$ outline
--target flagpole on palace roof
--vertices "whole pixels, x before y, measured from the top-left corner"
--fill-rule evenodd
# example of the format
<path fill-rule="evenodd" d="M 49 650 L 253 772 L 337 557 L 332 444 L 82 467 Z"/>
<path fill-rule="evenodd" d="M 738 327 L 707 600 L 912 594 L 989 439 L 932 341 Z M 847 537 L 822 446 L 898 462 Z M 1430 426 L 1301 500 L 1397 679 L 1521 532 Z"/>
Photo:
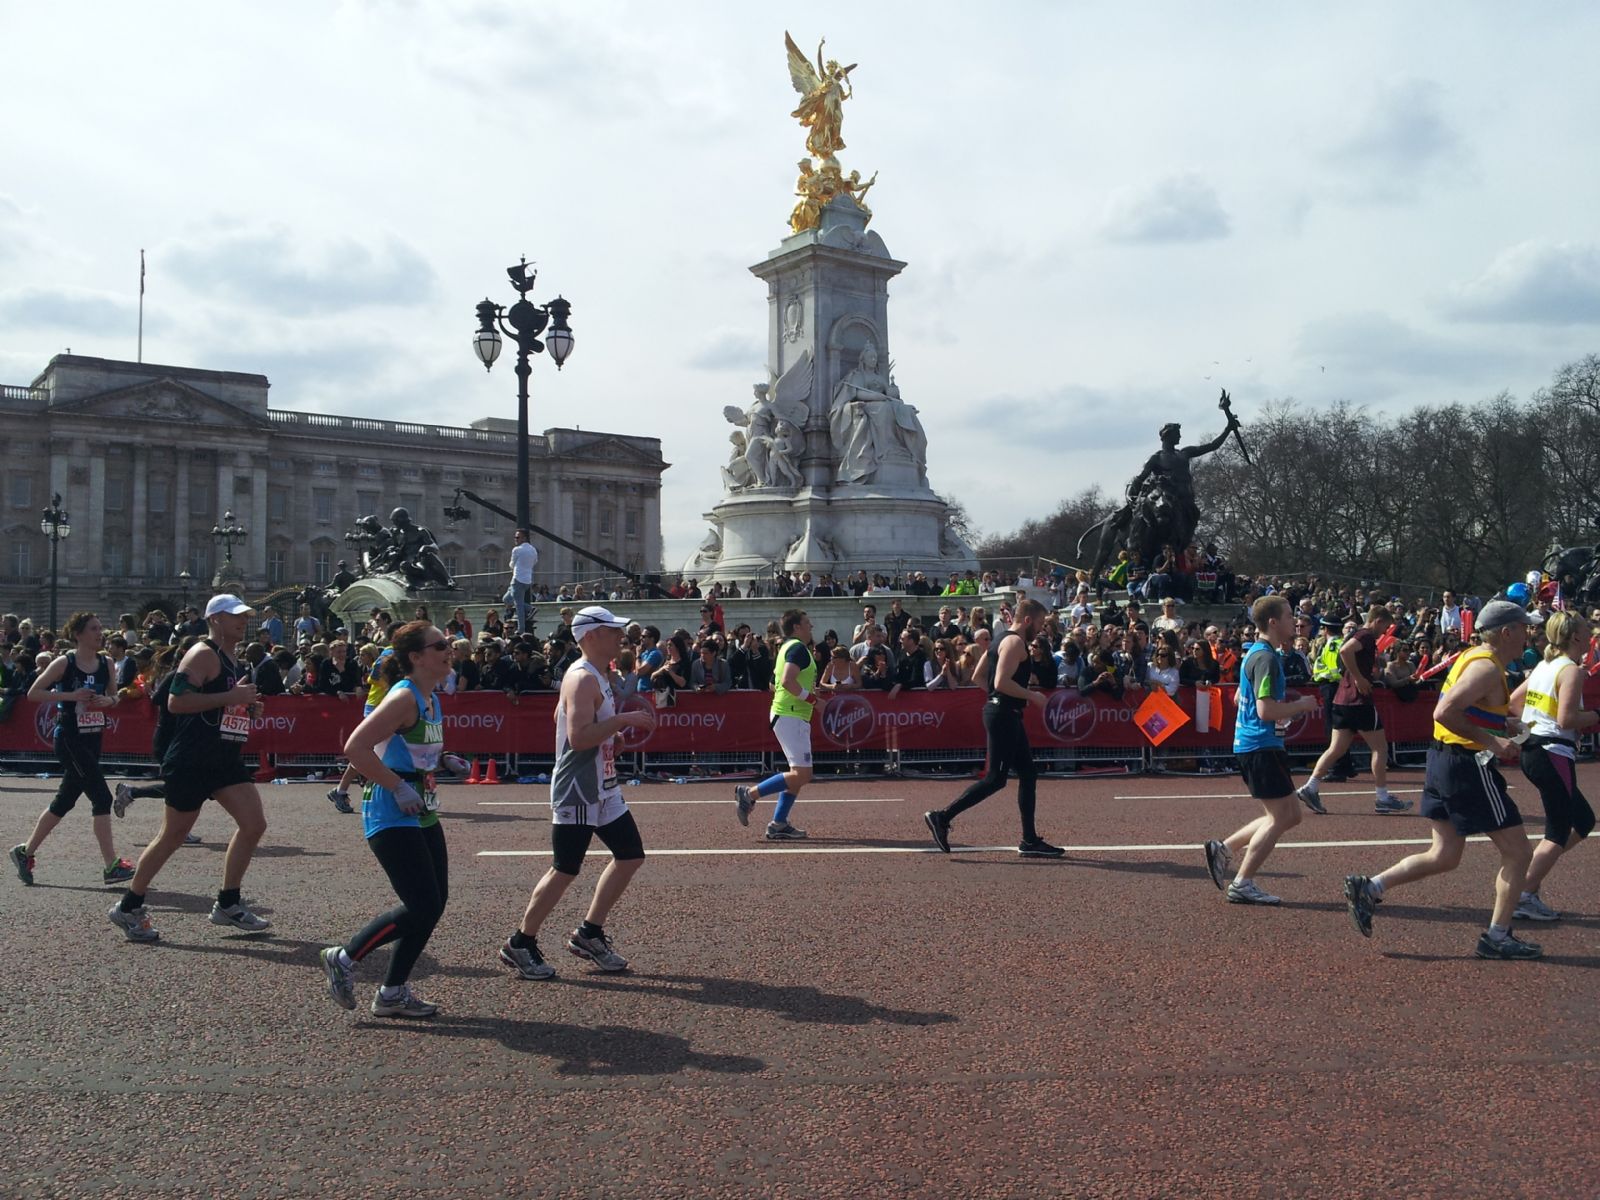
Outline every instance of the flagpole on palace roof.
<path fill-rule="evenodd" d="M 145 251 L 141 247 L 140 258 L 139 301 L 137 362 L 142 363 L 142 338 L 143 310 L 145 287 Z"/>

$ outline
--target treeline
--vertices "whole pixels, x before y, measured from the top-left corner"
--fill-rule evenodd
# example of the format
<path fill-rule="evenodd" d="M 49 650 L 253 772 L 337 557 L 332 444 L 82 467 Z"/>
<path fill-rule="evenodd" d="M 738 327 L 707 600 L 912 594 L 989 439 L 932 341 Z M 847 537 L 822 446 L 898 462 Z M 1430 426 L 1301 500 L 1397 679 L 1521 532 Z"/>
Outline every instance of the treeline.
<path fill-rule="evenodd" d="M 1349 402 L 1315 410 L 1288 400 L 1274 403 L 1242 429 L 1255 465 L 1248 465 L 1232 439 L 1216 454 L 1194 461 L 1196 492 L 1202 515 L 1198 541 L 1216 540 L 1236 570 L 1248 574 L 1303 572 L 1487 592 L 1503 586 L 1540 562 L 1551 546 L 1600 541 L 1600 356 L 1592 355 L 1563 367 L 1525 403 L 1505 393 L 1477 403 L 1421 407 L 1397 416 L 1376 415 Z M 1037 554 L 1073 563 L 1077 536 L 1110 510 L 1110 501 L 1096 489 L 1064 501 L 1051 517 L 1027 523 L 1013 534 L 988 538 L 978 548 L 980 557 Z M 1128 461 L 1130 478 L 1143 462 Z"/>

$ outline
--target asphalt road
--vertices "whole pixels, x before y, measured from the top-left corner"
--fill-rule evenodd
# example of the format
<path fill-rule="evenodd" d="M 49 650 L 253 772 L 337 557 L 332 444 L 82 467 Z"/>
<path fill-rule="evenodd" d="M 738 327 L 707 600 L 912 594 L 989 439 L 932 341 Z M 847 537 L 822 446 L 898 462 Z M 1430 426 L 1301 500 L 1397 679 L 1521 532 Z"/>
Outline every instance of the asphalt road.
<path fill-rule="evenodd" d="M 1306 819 L 1260 880 L 1286 900 L 1277 910 L 1229 906 L 1208 880 L 1198 844 L 1259 812 L 1233 777 L 1049 781 L 1041 787 L 1040 832 L 1075 848 L 1065 862 L 1024 861 L 1005 849 L 928 853 L 920 812 L 952 798 L 962 781 L 841 781 L 808 788 L 792 818 L 814 835 L 805 846 L 770 846 L 736 824 L 727 784 L 629 788 L 651 857 L 607 926 L 634 970 L 604 976 L 561 950 L 604 860 L 596 853 L 541 939 L 558 980 L 519 981 L 495 959 L 548 858 L 547 788 L 451 788 L 444 794 L 453 897 L 413 983 L 443 1010 L 431 1023 L 379 1021 L 364 1010 L 386 950 L 363 963 L 354 1015 L 327 1000 L 315 954 L 394 901 L 353 817 L 336 815 L 317 784 L 262 788 L 272 823 L 244 893 L 275 927 L 254 938 L 206 922 L 230 822 L 211 806 L 196 825 L 206 841 L 175 856 L 149 897 L 161 944 L 129 945 L 111 925 L 84 803 L 41 850 L 35 888 L 0 878 L 6 959 L 0 1110 L 13 1134 L 0 1175 L 3 1196 L 555 1196 L 1594 1197 L 1599 1191 L 1600 848 L 1581 846 L 1553 874 L 1545 895 L 1568 919 L 1524 932 L 1546 946 L 1540 963 L 1482 962 L 1470 954 L 1487 914 L 1494 853 L 1474 844 L 1458 872 L 1390 893 L 1370 941 L 1352 932 L 1339 892 L 1344 873 L 1377 871 L 1411 848 L 1330 843 L 1425 838 L 1420 818 L 1373 816 L 1369 789 L 1330 787 L 1331 816 Z M 1018 820 L 1009 791 L 961 818 L 953 837 L 965 846 L 1014 846 Z M 10 776 L 0 781 L 6 846 L 23 839 L 54 785 Z M 115 828 L 130 857 L 157 825 L 159 801 L 144 800 Z M 1538 799 L 1513 771 L 1514 794 L 1538 831 Z M 1584 766 L 1579 777 L 1600 796 L 1600 768 Z M 1417 773 L 1399 773 L 1392 787 L 1418 789 Z"/>

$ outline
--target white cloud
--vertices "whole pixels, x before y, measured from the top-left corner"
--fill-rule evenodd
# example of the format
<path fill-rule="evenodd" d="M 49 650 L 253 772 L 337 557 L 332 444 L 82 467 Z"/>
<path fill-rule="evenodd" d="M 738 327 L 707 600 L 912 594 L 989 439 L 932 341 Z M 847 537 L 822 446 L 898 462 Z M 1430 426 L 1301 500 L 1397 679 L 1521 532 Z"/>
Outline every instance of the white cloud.
<path fill-rule="evenodd" d="M 1347 199 L 1372 202 L 1394 202 L 1414 199 L 1425 180 L 1454 172 L 1467 158 L 1464 141 L 1444 111 L 1444 88 L 1432 80 L 1404 78 L 1381 85 L 1358 116 L 1352 128 L 1326 151 L 1326 161 L 1342 173 L 1342 191 Z"/>
<path fill-rule="evenodd" d="M 1499 253 L 1480 275 L 1456 287 L 1442 306 L 1448 314 L 1459 319 L 1489 322 L 1512 322 L 1551 325 L 1595 324 L 1600 321 L 1600 243 L 1580 243 L 1533 240 L 1514 245 Z"/>
<path fill-rule="evenodd" d="M 1169 176 L 1143 188 L 1121 188 L 1112 193 L 1107 202 L 1102 228 L 1105 237 L 1111 241 L 1127 243 L 1160 243 L 1204 241 L 1229 236 L 1231 222 L 1211 184 L 1199 172 L 1186 172 Z"/>

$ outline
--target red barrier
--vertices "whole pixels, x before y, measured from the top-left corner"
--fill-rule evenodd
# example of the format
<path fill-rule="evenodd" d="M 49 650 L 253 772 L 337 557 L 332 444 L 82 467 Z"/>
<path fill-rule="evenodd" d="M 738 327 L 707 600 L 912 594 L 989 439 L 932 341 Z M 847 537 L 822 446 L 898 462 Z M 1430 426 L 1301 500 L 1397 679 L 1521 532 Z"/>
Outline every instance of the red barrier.
<path fill-rule="evenodd" d="M 814 721 L 813 747 L 816 751 L 980 749 L 986 744 L 981 720 L 982 692 L 970 688 L 951 691 L 911 691 L 890 700 L 884 692 L 842 692 L 829 700 Z M 648 736 L 630 729 L 623 738 L 626 751 L 651 753 L 760 752 L 775 750 L 765 693 L 733 692 L 723 696 L 679 693 L 676 706 L 658 710 L 658 725 Z M 443 698 L 446 744 L 460 754 L 553 754 L 555 694 L 546 693 L 509 698 L 499 692 L 470 692 Z M 357 697 L 282 696 L 266 698 L 264 715 L 254 721 L 246 752 L 276 755 L 337 755 L 361 718 L 362 702 Z M 1131 691 L 1123 701 L 1064 688 L 1051 693 L 1044 709 L 1030 708 L 1025 721 L 1035 747 L 1128 748 L 1147 744 L 1132 718 L 1144 693 Z M 1410 704 L 1381 688 L 1375 700 L 1391 742 L 1427 742 L 1432 736 L 1431 713 L 1438 693 L 1425 690 Z M 52 707 L 22 700 L 0 725 L 0 755 L 51 750 Z M 155 710 L 145 701 L 125 701 L 107 711 L 106 754 L 149 755 Z M 1192 720 L 1168 738 L 1163 749 L 1231 750 L 1235 687 L 1223 686 L 1221 711 L 1212 713 L 1212 731 L 1200 734 Z M 1309 748 L 1327 742 L 1325 715 L 1319 711 L 1296 718 L 1286 735 L 1290 747 Z M 1194 690 L 1182 688 L 1176 700 L 1187 713 L 1194 714 Z M 1586 705 L 1600 707 L 1599 679 L 1587 690 Z"/>

